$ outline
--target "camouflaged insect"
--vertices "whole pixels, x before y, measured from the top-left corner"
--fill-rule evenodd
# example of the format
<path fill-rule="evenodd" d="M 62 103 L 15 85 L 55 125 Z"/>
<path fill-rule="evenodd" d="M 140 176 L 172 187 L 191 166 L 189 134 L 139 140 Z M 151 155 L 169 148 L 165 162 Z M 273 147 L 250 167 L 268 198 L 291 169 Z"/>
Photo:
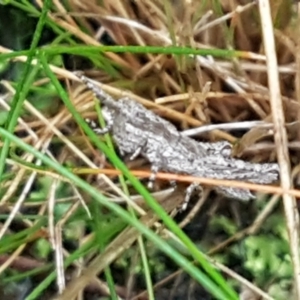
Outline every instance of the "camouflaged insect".
<path fill-rule="evenodd" d="M 140 155 L 147 159 L 151 165 L 152 174 L 149 180 L 149 187 L 151 187 L 157 172 L 162 171 L 179 174 L 185 174 L 207 178 L 241 180 L 253 183 L 266 184 L 271 183 L 277 180 L 279 172 L 278 164 L 274 163 L 269 163 L 261 164 L 248 162 L 231 157 L 231 146 L 227 141 L 212 143 L 198 142 L 180 133 L 175 126 L 138 103 L 128 97 L 122 98 L 117 101 L 94 84 L 91 80 L 80 73 L 76 72 L 76 76 L 84 82 L 94 93 L 96 97 L 104 107 L 102 111 L 107 124 L 106 128 L 94 128 L 94 131 L 99 134 L 111 132 L 114 140 L 117 145 L 121 155 L 130 155 L 132 160 Z M 246 201 L 255 197 L 249 190 L 227 187 L 218 187 L 217 190 L 226 196 L 231 198 L 235 198 Z M 185 209 L 188 201 L 192 193 L 199 185 L 195 183 L 190 185 L 187 190 L 185 200 L 182 209 Z"/>

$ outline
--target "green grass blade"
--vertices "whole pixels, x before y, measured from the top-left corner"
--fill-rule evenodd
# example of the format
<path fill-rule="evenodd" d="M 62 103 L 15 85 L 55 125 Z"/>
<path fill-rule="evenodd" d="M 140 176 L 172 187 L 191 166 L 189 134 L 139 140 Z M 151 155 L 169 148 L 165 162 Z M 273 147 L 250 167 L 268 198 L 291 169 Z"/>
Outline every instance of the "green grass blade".
<path fill-rule="evenodd" d="M 28 81 L 28 77 L 32 67 L 31 64 L 36 51 L 37 46 L 39 41 L 42 34 L 43 28 L 45 24 L 45 20 L 50 6 L 51 0 L 45 0 L 44 3 L 41 15 L 38 22 L 33 38 L 28 56 L 25 67 L 24 72 L 19 83 L 17 87 L 16 92 L 11 105 L 11 110 L 9 114 L 8 120 L 10 120 L 7 128 L 9 132 L 13 132 L 15 127 L 22 108 L 23 102 L 26 96 L 28 89 L 24 89 L 24 85 L 26 86 L 27 81 L 27 87 L 29 86 Z M 3 146 L 0 155 L 0 182 L 2 177 L 5 165 L 5 161 L 8 154 L 9 149 L 10 145 L 10 140 L 5 138 L 4 137 Z"/>
<path fill-rule="evenodd" d="M 175 222 L 156 201 L 136 177 L 132 175 L 128 169 L 120 159 L 107 147 L 89 127 L 84 121 L 81 116 L 74 107 L 72 103 L 69 99 L 65 91 L 60 84 L 56 77 L 51 70 L 47 62 L 45 52 L 40 56 L 41 62 L 47 75 L 52 82 L 65 105 L 74 118 L 82 128 L 90 137 L 94 144 L 101 149 L 117 169 L 119 169 L 131 183 L 139 194 L 142 195 L 145 201 L 149 206 L 161 219 L 164 223 L 182 242 L 187 248 L 189 252 L 195 260 L 199 262 L 202 267 L 211 277 L 222 290 L 230 296 L 234 297 L 236 294 L 227 284 L 221 275 L 207 261 L 204 256 L 189 238 L 178 226 Z"/>
<path fill-rule="evenodd" d="M 108 52 L 119 53 L 154 54 L 179 55 L 198 55 L 203 56 L 210 55 L 214 57 L 226 58 L 239 57 L 245 57 L 245 52 L 241 51 L 222 49 L 195 49 L 188 47 L 166 46 L 168 47 L 146 46 L 109 46 L 101 45 L 103 46 L 82 45 L 72 46 L 50 45 L 36 50 L 41 51 L 49 55 L 70 54 L 84 56 L 88 57 L 96 54 Z M 3 60 L 15 58 L 19 56 L 25 55 L 29 55 L 29 50 L 24 50 L 7 53 L 3 53 L 0 57 L 0 61 Z"/>
<path fill-rule="evenodd" d="M 218 299 L 238 299 L 236 293 L 227 286 L 225 291 L 223 286 L 219 286 L 218 283 L 214 283 L 208 276 L 203 273 L 187 259 L 179 253 L 174 250 L 168 243 L 160 238 L 152 231 L 130 215 L 129 213 L 119 206 L 114 203 L 110 202 L 107 198 L 100 194 L 98 190 L 94 188 L 77 176 L 71 173 L 59 164 L 24 142 L 3 128 L 0 128 L 0 135 L 8 139 L 27 152 L 32 154 L 61 175 L 67 178 L 91 196 L 102 205 L 108 208 L 125 221 L 132 226 L 133 226 L 155 244 L 156 244 L 159 249 L 168 255 L 180 266 Z M 226 290 L 230 290 L 230 294 L 226 291 Z"/>

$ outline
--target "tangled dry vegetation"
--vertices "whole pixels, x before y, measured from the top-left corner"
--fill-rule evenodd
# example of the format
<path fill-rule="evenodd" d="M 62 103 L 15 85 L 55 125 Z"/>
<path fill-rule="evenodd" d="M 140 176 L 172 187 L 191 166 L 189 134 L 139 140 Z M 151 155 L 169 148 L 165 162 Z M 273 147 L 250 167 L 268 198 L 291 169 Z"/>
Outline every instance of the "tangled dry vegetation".
<path fill-rule="evenodd" d="M 64 84 L 73 104 L 83 117 L 96 118 L 92 94 L 77 82 L 71 71 L 81 69 L 88 76 L 102 83 L 105 91 L 117 98 L 129 93 L 132 98 L 173 123 L 181 130 L 202 127 L 202 133 L 193 132 L 194 139 L 209 141 L 229 140 L 234 146 L 234 155 L 250 161 L 264 162 L 277 160 L 272 120 L 279 118 L 281 111 L 271 110 L 270 88 L 278 82 L 268 82 L 268 66 L 263 42 L 261 12 L 256 2 L 232 0 L 209 1 L 181 0 L 165 1 L 161 0 L 123 1 L 69 0 L 65 8 L 60 1 L 54 1 L 48 16 L 61 28 L 76 38 L 78 44 L 97 46 L 102 44 L 165 47 L 177 46 L 216 50 L 205 56 L 158 54 L 152 52 L 144 53 L 104 53 L 109 65 L 94 56 L 89 60 L 69 55 L 64 57 L 66 69 L 51 66 L 52 70 Z M 1 227 L 1 236 L 36 224 L 25 216 L 31 212 L 41 215 L 50 215 L 50 221 L 37 234 L 10 254 L 1 254 L 0 261 L 7 264 L 0 268 L 2 273 L 9 268 L 16 270 L 32 270 L 46 265 L 47 258 L 42 262 L 32 254 L 34 242 L 41 238 L 54 237 L 56 268 L 63 271 L 58 275 L 58 287 L 64 293 L 56 299 L 69 299 L 85 290 L 77 299 L 92 299 L 87 294 L 110 294 L 105 280 L 93 278 L 113 261 L 112 274 L 116 283 L 116 291 L 119 296 L 128 299 L 148 299 L 143 291 L 145 285 L 138 282 L 142 274 L 133 269 L 140 265 L 138 250 L 131 245 L 139 238 L 137 232 L 125 231 L 100 255 L 93 252 L 72 265 L 65 276 L 59 257 L 66 258 L 74 246 L 74 239 L 83 243 L 92 238 L 85 223 L 76 223 L 77 234 L 69 223 L 77 216 L 81 204 L 92 210 L 89 197 L 73 186 L 66 188 L 59 178 L 50 180 L 36 179 L 36 175 L 46 178 L 47 172 L 34 173 L 33 169 L 8 161 L 17 174 L 3 185 L 2 200 L 3 211 L 10 214 Z M 282 231 L 284 226 L 280 188 L 255 186 L 257 191 L 275 193 L 269 197 L 258 196 L 258 201 L 251 203 L 241 203 L 222 199 L 206 190 L 200 201 L 195 201 L 190 211 L 176 220 L 191 238 L 199 242 L 207 254 L 217 257 L 230 268 L 216 262 L 218 267 L 240 293 L 240 299 L 272 299 L 280 294 L 280 299 L 288 298 L 300 291 L 300 280 L 295 276 L 293 281 L 292 267 L 300 274 L 297 252 L 297 233 L 288 239 Z M 30 101 L 25 103 L 26 114 L 14 131 L 27 143 L 46 151 L 62 164 L 90 169 L 77 172 L 88 182 L 116 202 L 122 202 L 126 197 L 120 190 L 116 171 L 102 153 L 95 149 L 75 123 L 68 109 L 52 97 L 52 105 L 40 113 Z M 282 146 L 289 150 L 289 157 L 293 168 L 291 173 L 294 184 L 298 185 L 300 138 L 298 121 L 300 114 L 300 41 L 298 4 L 291 1 L 270 1 L 279 70 L 279 82 L 288 142 Z M 149 253 L 154 283 L 159 284 L 154 299 L 185 299 L 188 293 L 192 299 L 214 299 L 173 267 L 168 270 L 166 261 L 161 262 L 156 253 Z M 261 262 L 267 275 L 263 278 L 254 266 L 257 258 L 244 257 L 239 247 L 274 258 L 270 251 L 275 251 L 268 240 L 255 240 L 250 237 L 263 237 L 262 233 L 279 235 L 286 247 L 281 253 L 289 263 L 289 272 L 282 271 L 289 287 L 283 288 L 279 269 L 283 262 Z M 176 195 L 168 196 L 167 181 L 158 180 L 155 196 L 162 204 L 171 213 L 183 199 L 184 189 L 179 189 Z M 127 163 L 128 168 L 137 171 L 132 173 L 146 178 L 150 173 L 145 161 L 139 159 Z M 44 201 L 25 201 L 40 185 L 47 185 L 49 189 Z M 287 228 L 298 228 L 298 210 L 290 211 L 285 202 Z M 65 225 L 72 233 L 72 246 L 68 245 L 65 230 L 62 238 L 60 231 Z M 74 203 L 59 212 L 55 211 L 54 199 L 56 203 Z M 104 170 L 97 181 L 92 169 L 100 167 Z M 23 221 L 13 222 L 19 210 L 24 216 Z M 45 77 L 34 83 L 37 87 L 49 82 Z M 137 205 L 143 206 L 140 195 L 132 197 Z M 150 228 L 156 220 L 149 219 L 143 222 Z M 294 199 L 287 194 L 285 200 L 295 204 Z M 236 52 L 221 53 L 217 49 L 228 49 Z M 64 276 L 72 278 L 65 287 Z M 178 181 L 185 182 L 184 176 L 177 176 Z M 272 229 L 282 223 L 278 233 Z M 34 277 L 34 286 L 42 280 Z M 292 190 L 292 195 L 299 196 L 298 190 Z M 248 243 L 262 243 L 252 248 Z M 85 267 L 87 277 L 80 276 Z M 28 293 L 33 289 L 32 284 L 26 288 Z M 292 254 L 290 261 L 289 256 L 288 243 Z M 2 54 L 9 51 L 1 47 Z M 57 223 L 57 213 L 62 221 Z M 36 1 L 41 8 L 43 1 Z M 216 124 L 212 131 L 209 124 Z M 73 196 L 68 199 L 64 198 L 66 194 Z M 47 288 L 50 295 L 54 290 Z M 63 196 L 57 196 L 58 189 Z M 34 159 L 27 156 L 28 162 Z"/>

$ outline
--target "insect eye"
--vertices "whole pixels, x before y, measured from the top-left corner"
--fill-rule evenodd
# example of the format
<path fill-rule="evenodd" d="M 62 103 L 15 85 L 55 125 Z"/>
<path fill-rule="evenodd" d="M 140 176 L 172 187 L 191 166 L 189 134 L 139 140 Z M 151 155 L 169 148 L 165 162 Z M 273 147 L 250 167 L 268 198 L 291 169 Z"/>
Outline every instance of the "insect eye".
<path fill-rule="evenodd" d="M 221 152 L 222 156 L 226 157 L 230 157 L 231 155 L 231 149 L 232 151 L 231 145 L 226 145 L 221 149 L 220 154 Z"/>

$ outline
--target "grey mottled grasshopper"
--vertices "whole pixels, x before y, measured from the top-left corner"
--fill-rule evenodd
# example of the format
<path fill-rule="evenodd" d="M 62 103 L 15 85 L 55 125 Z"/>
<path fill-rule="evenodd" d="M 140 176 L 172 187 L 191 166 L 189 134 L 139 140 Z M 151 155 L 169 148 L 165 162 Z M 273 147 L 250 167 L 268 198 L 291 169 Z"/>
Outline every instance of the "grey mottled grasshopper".
<path fill-rule="evenodd" d="M 231 146 L 227 141 L 212 143 L 198 142 L 180 133 L 173 124 L 160 117 L 140 104 L 127 97 L 115 100 L 101 89 L 96 86 L 91 80 L 78 72 L 74 73 L 93 91 L 96 97 L 104 107 L 103 114 L 108 125 L 104 128 L 95 128 L 94 131 L 100 134 L 111 132 L 114 140 L 118 147 L 121 155 L 130 154 L 132 159 L 140 155 L 147 159 L 151 165 L 152 174 L 149 180 L 149 188 L 155 179 L 155 175 L 159 170 L 172 173 L 181 174 L 185 174 L 207 178 L 241 180 L 248 182 L 264 184 L 271 183 L 278 179 L 278 164 L 274 163 L 269 163 L 261 164 L 248 162 L 231 157 Z M 237 198 L 245 201 L 255 197 L 249 190 L 226 187 L 218 187 L 217 190 L 222 193 L 231 198 Z M 185 202 L 182 209 L 185 209 L 188 200 L 197 184 L 192 184 L 187 190 Z"/>

